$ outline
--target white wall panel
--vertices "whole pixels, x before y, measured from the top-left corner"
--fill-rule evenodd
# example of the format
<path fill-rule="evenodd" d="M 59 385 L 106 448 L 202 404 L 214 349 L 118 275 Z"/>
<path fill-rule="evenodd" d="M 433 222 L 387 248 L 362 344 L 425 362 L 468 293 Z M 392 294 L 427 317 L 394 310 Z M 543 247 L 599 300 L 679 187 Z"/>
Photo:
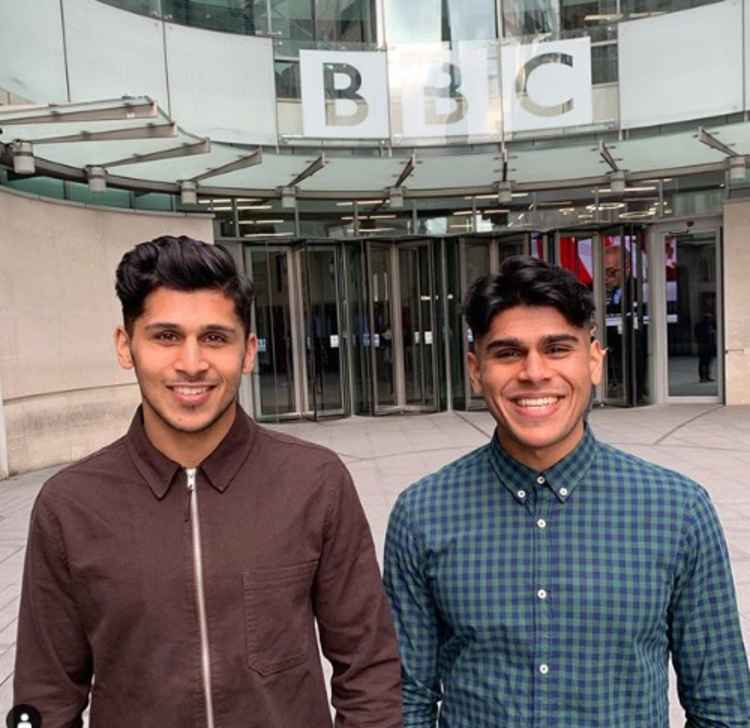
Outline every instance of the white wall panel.
<path fill-rule="evenodd" d="M 208 136 L 217 141 L 276 144 L 275 82 L 273 70 L 273 47 L 270 39 L 216 32 L 168 24 L 166 28 L 166 43 L 172 116 L 179 125 L 188 131 Z"/>
<path fill-rule="evenodd" d="M 742 40 L 742 0 L 727 1 L 656 17 L 621 23 L 619 27 L 619 75 L 621 126 L 627 128 L 682 121 L 740 111 L 743 105 Z"/>
<path fill-rule="evenodd" d="M 0 87 L 34 103 L 59 103 L 68 102 L 62 34 L 62 24 L 59 0 L 37 0 L 22 2 L 18 0 L 0 0 Z"/>
<path fill-rule="evenodd" d="M 121 97 L 125 95 L 136 96 L 148 95 L 156 101 L 162 109 L 168 111 L 167 87 L 162 26 L 161 21 L 116 9 L 95 0 L 64 0 L 64 12 L 68 65 L 72 101 L 78 102 Z"/>

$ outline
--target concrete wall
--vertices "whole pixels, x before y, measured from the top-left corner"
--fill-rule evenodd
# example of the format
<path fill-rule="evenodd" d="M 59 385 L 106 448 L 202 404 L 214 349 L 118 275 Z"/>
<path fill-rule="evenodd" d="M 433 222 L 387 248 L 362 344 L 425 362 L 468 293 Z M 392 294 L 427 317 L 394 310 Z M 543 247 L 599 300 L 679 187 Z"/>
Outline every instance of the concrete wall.
<path fill-rule="evenodd" d="M 747 279 L 750 274 L 750 200 L 736 200 L 726 203 L 724 210 L 724 302 L 725 338 L 726 404 L 750 404 L 750 314 L 750 284 Z"/>
<path fill-rule="evenodd" d="M 7 442 L 7 468 L 12 473 L 73 461 L 118 437 L 125 431 L 139 398 L 133 374 L 117 368 L 111 334 L 120 320 L 120 308 L 114 292 L 114 273 L 122 254 L 136 243 L 164 234 L 187 235 L 213 243 L 213 225 L 209 217 L 113 210 L 40 198 L 0 188 L 0 384 Z M 0 456 L 4 448 L 0 436 Z"/>

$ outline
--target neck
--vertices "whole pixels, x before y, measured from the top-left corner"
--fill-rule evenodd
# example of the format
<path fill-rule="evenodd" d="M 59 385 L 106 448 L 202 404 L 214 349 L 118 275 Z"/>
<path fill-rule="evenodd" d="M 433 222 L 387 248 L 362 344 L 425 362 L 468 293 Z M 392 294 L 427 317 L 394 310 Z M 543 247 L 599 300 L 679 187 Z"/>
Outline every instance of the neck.
<path fill-rule="evenodd" d="M 195 468 L 215 450 L 227 434 L 235 420 L 237 408 L 235 401 L 212 423 L 204 429 L 194 432 L 178 430 L 168 423 L 144 400 L 143 405 L 143 416 L 145 432 L 150 441 L 164 456 L 186 468 Z"/>
<path fill-rule="evenodd" d="M 498 427 L 497 432 L 500 443 L 504 451 L 517 461 L 537 472 L 542 472 L 550 468 L 563 459 L 575 449 L 583 438 L 585 431 L 584 423 L 581 419 L 572 430 L 555 443 L 541 447 L 536 448 L 515 438 L 509 431 Z"/>

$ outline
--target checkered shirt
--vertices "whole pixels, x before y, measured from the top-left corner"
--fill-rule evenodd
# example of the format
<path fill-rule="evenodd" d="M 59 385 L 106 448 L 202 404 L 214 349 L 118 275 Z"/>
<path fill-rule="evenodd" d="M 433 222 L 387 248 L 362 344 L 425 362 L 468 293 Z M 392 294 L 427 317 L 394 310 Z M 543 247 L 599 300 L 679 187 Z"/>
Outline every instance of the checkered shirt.
<path fill-rule="evenodd" d="M 728 553 L 717 516 L 705 490 L 687 478 L 598 442 L 588 428 L 575 451 L 543 473 L 533 471 L 506 455 L 497 439 L 416 483 L 401 494 L 391 515 L 385 546 L 385 582 L 395 617 L 401 652 L 405 728 L 561 728 L 668 728 L 668 663 L 670 652 L 677 672 L 679 695 L 691 728 L 750 727 L 750 674 L 741 634 Z"/>

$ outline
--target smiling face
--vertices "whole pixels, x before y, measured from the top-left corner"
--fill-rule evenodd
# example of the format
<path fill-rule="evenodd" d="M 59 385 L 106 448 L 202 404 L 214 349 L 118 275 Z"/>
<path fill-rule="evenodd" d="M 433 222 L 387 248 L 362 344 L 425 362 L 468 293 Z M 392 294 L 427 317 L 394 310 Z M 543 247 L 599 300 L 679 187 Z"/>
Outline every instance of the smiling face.
<path fill-rule="evenodd" d="M 123 368 L 135 370 L 142 396 L 144 424 L 150 441 L 166 455 L 186 466 L 198 463 L 215 448 L 230 428 L 235 416 L 237 395 L 242 374 L 252 371 L 257 345 L 255 336 L 245 332 L 232 300 L 219 290 L 201 289 L 188 292 L 159 287 L 147 296 L 142 314 L 134 321 L 131 336 L 120 326 L 115 335 L 119 363 Z"/>
<path fill-rule="evenodd" d="M 536 470 L 546 470 L 573 450 L 583 435 L 583 422 L 593 387 L 601 381 L 604 353 L 598 341 L 591 341 L 589 327 L 580 328 L 573 325 L 555 308 L 548 306 L 520 306 L 506 309 L 494 317 L 486 334 L 477 340 L 476 351 L 466 356 L 473 392 L 483 396 L 498 425 L 498 434 L 504 449 L 517 460 Z"/>

